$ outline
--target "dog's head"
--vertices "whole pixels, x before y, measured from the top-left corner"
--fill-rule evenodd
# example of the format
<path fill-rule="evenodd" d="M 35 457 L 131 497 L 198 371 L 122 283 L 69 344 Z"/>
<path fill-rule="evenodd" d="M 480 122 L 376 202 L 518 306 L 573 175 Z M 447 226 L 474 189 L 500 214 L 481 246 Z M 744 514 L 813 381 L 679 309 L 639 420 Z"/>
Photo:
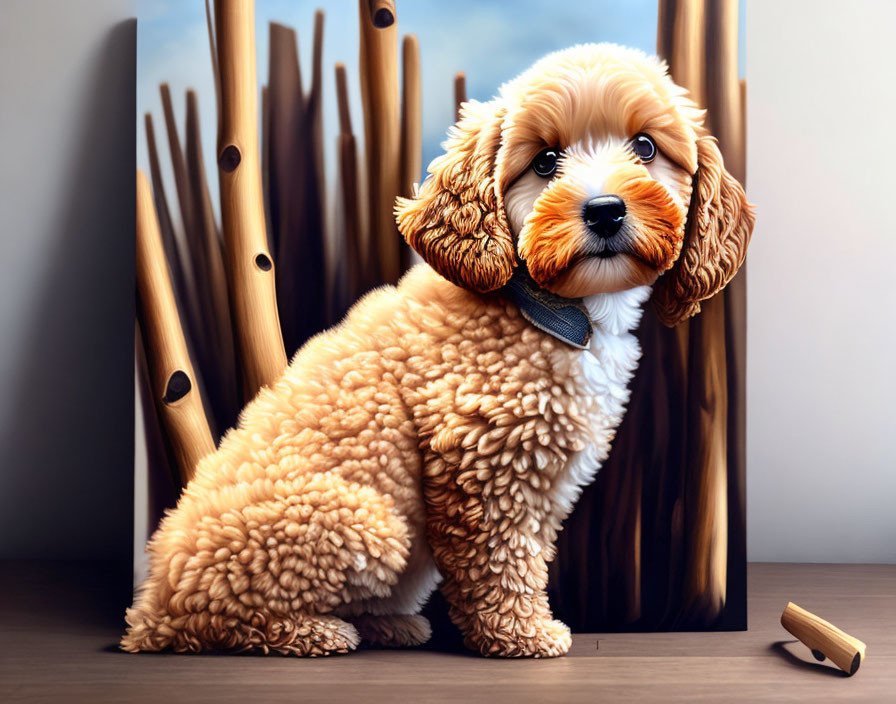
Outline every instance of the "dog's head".
<path fill-rule="evenodd" d="M 498 97 L 487 103 L 467 102 L 445 145 L 446 152 L 429 165 L 430 174 L 413 198 L 399 199 L 396 210 L 399 229 L 412 247 L 439 273 L 457 285 L 483 293 L 507 284 L 519 259 L 524 261 L 533 279 L 543 287 L 565 297 L 579 297 L 656 283 L 654 297 L 661 320 L 671 326 L 700 311 L 700 302 L 716 294 L 734 275 L 743 261 L 754 219 L 741 185 L 725 170 L 716 141 L 703 128 L 703 111 L 670 79 L 664 64 L 635 50 L 604 44 L 580 46 L 549 55 L 502 88 Z"/>

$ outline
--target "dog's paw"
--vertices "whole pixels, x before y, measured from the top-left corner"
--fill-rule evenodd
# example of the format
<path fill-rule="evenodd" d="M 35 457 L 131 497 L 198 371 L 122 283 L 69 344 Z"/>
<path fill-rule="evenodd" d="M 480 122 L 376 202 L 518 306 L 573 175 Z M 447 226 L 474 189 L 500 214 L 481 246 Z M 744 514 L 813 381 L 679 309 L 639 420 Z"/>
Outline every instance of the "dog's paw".
<path fill-rule="evenodd" d="M 567 653 L 571 646 L 572 641 L 570 629 L 565 624 L 558 620 L 550 620 L 545 623 L 541 631 L 535 639 L 535 651 L 531 655 L 538 658 L 545 657 L 556 657 L 561 656 Z"/>
<path fill-rule="evenodd" d="M 271 619 L 263 628 L 251 628 L 246 642 L 238 649 L 265 653 L 269 652 L 306 657 L 315 657 L 346 653 L 356 649 L 360 641 L 359 634 L 353 625 L 333 616 L 315 615 L 309 615 L 296 619 L 276 617 Z"/>
<path fill-rule="evenodd" d="M 464 640 L 468 648 L 479 651 L 483 655 L 489 657 L 529 657 L 538 658 L 559 657 L 568 652 L 572 642 L 570 630 L 566 625 L 557 620 L 545 620 L 533 622 L 516 622 L 514 628 L 510 629 L 503 628 L 492 631 L 484 629 Z"/>
<path fill-rule="evenodd" d="M 352 620 L 362 639 L 371 644 L 383 647 L 413 647 L 427 642 L 431 636 L 431 627 L 429 621 L 421 615 L 377 615 L 365 614 Z"/>

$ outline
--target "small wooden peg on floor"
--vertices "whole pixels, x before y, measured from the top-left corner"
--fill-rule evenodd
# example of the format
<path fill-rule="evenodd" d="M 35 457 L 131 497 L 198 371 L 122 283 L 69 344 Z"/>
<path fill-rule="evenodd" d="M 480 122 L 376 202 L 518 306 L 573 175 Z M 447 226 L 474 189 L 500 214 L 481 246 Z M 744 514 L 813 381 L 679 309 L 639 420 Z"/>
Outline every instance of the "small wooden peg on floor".
<path fill-rule="evenodd" d="M 781 617 L 781 623 L 784 628 L 808 647 L 816 659 L 823 660 L 827 657 L 839 668 L 849 675 L 855 674 L 865 656 L 866 646 L 863 642 L 845 633 L 830 623 L 794 604 L 789 601 Z"/>

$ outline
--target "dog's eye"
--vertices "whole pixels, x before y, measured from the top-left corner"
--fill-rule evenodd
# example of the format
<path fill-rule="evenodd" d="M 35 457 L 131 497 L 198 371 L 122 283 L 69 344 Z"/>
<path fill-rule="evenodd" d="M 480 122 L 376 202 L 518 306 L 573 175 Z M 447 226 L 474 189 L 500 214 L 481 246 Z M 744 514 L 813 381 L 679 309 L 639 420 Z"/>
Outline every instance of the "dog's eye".
<path fill-rule="evenodd" d="M 551 147 L 543 150 L 536 155 L 532 162 L 532 168 L 537 175 L 544 178 L 551 178 L 555 173 L 557 168 L 561 150 Z"/>
<path fill-rule="evenodd" d="M 632 138 L 631 142 L 632 148 L 635 153 L 643 163 L 647 163 L 653 160 L 657 153 L 657 148 L 652 138 L 644 133 L 639 133 Z"/>

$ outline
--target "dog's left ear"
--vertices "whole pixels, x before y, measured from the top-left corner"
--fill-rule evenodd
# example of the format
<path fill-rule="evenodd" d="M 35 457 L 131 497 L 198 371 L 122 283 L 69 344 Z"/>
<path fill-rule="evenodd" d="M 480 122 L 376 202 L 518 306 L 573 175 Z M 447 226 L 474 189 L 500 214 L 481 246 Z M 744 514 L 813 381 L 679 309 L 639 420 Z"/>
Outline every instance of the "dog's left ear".
<path fill-rule="evenodd" d="M 753 207 L 747 203 L 744 190 L 740 183 L 726 171 L 716 139 L 710 136 L 700 136 L 697 142 L 698 169 L 695 178 L 682 252 L 671 270 L 662 275 L 655 286 L 653 298 L 660 321 L 671 327 L 700 312 L 700 303 L 718 293 L 735 275 L 743 262 L 754 224 Z"/>
<path fill-rule="evenodd" d="M 398 228 L 409 244 L 441 275 L 458 286 L 479 292 L 493 291 L 507 283 L 515 265 L 515 251 L 496 174 L 496 160 L 501 141 L 501 127 L 505 111 L 496 100 L 488 103 L 471 101 L 463 105 L 461 119 L 451 130 L 444 154 L 430 163 L 430 173 L 413 198 L 397 198 L 395 211 Z"/>

